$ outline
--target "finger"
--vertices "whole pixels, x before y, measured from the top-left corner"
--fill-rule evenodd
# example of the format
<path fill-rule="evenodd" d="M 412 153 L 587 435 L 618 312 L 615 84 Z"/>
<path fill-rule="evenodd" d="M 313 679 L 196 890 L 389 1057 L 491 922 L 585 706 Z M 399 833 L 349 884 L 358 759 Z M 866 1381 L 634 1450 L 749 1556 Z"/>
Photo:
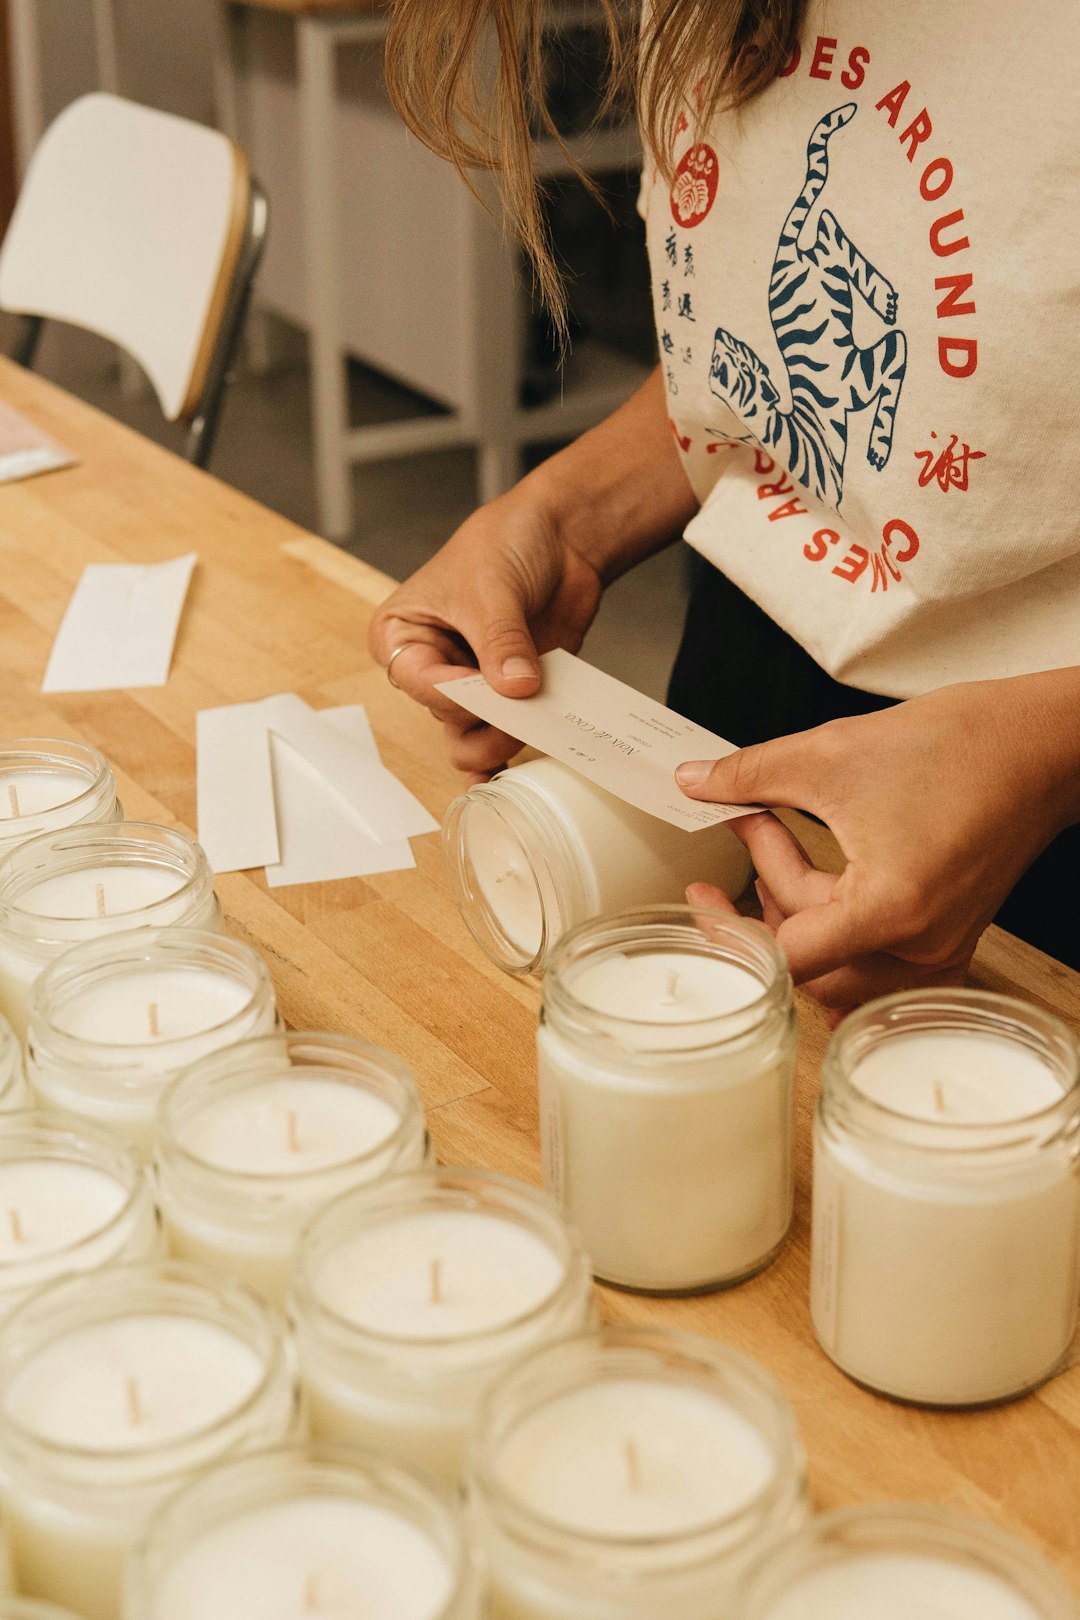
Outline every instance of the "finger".
<path fill-rule="evenodd" d="M 522 744 L 493 727 L 477 722 L 465 728 L 449 721 L 444 728 L 447 757 L 455 768 L 470 775 L 486 777 L 505 766 L 520 749 Z"/>
<path fill-rule="evenodd" d="M 714 802 L 736 804 L 760 804 L 816 811 L 820 799 L 823 762 L 819 741 L 821 727 L 738 749 L 718 760 L 685 761 L 676 770 L 676 781 L 687 797 Z"/>
<path fill-rule="evenodd" d="M 826 1008 L 845 1013 L 869 1000 L 898 991 L 933 986 L 949 986 L 963 984 L 966 976 L 966 962 L 933 967 L 911 963 L 884 953 L 857 960 L 845 967 L 804 982 L 804 987 Z"/>
<path fill-rule="evenodd" d="M 447 639 L 439 642 L 425 640 L 404 643 L 389 672 L 394 684 L 412 698 L 428 707 L 437 718 L 466 717 L 468 713 L 438 689 L 438 684 L 460 678 L 467 673 L 475 673 L 475 666 L 468 662 L 466 656 Z"/>
<path fill-rule="evenodd" d="M 470 604 L 461 618 L 461 629 L 476 655 L 480 670 L 487 682 L 500 694 L 510 697 L 528 697 L 539 689 L 542 677 L 538 654 L 520 598 L 500 580 L 479 580 L 471 600 L 477 604 L 474 610 Z"/>
<path fill-rule="evenodd" d="M 737 908 L 723 889 L 705 882 L 697 882 L 689 885 L 685 892 L 687 903 L 696 909 L 707 910 L 718 910 L 738 915 Z"/>
<path fill-rule="evenodd" d="M 794 982 L 801 984 L 841 969 L 861 958 L 874 955 L 889 944 L 882 918 L 871 910 L 863 911 L 850 904 L 841 879 L 833 879 L 836 886 L 825 903 L 813 904 L 788 915 L 777 931 L 777 939 L 786 953 Z"/>
<path fill-rule="evenodd" d="M 755 889 L 761 904 L 763 920 L 774 934 L 785 919 L 786 914 L 779 906 L 764 881 L 759 878 L 755 884 Z"/>
<path fill-rule="evenodd" d="M 764 813 L 741 818 L 731 823 L 748 849 L 759 877 L 767 887 L 780 910 L 788 915 L 828 900 L 836 884 L 836 876 L 817 869 L 793 833 L 773 815 Z"/>

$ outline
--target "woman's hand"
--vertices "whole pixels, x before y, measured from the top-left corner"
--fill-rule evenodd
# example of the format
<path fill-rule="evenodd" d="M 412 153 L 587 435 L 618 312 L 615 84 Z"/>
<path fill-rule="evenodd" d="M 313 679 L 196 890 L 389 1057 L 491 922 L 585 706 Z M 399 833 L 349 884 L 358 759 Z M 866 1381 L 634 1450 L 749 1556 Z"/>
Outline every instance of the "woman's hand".
<path fill-rule="evenodd" d="M 540 687 L 539 653 L 561 646 L 576 653 L 600 603 L 602 583 L 597 569 L 561 538 L 558 523 L 524 485 L 474 512 L 443 547 L 380 607 L 369 631 L 372 654 L 385 667 L 396 647 L 406 648 L 394 661 L 393 680 L 443 722 L 450 763 L 474 775 L 486 775 L 503 765 L 521 746 L 514 739 L 476 719 L 437 690 L 437 684 L 477 666 L 491 686 L 507 697 L 529 697 Z"/>
<path fill-rule="evenodd" d="M 830 826 L 848 862 L 841 877 L 816 870 L 793 835 L 771 814 L 755 814 L 730 823 L 753 854 L 766 921 L 787 954 L 793 976 L 832 1009 L 843 1011 L 894 989 L 962 981 L 979 937 L 1023 872 L 1061 829 L 1080 819 L 1080 668 L 948 687 L 872 715 L 850 718 L 739 751 L 717 762 L 690 762 L 676 773 L 682 790 L 695 799 L 794 807 L 811 812 Z M 713 902 L 712 887 L 700 883 L 687 892 L 692 904 Z"/>
<path fill-rule="evenodd" d="M 477 665 L 489 684 L 506 697 L 529 697 L 540 687 L 539 654 L 559 646 L 576 653 L 598 608 L 603 587 L 640 560 L 674 541 L 698 506 L 680 462 L 668 418 L 665 386 L 658 367 L 630 399 L 607 419 L 534 469 L 512 491 L 475 512 L 429 562 L 401 586 L 376 613 L 370 632 L 371 653 L 385 668 L 398 647 L 392 673 L 396 682 L 443 721 L 451 763 L 474 775 L 487 775 L 505 763 L 519 746 L 514 739 L 480 722 L 434 688 Z"/>

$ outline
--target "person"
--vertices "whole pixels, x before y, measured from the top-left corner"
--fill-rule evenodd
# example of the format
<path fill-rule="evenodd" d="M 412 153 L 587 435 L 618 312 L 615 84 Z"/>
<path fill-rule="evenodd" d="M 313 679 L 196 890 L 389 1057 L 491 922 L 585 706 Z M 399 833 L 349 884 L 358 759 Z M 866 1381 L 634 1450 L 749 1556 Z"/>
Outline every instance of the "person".
<path fill-rule="evenodd" d="M 1071 81 L 1080 42 L 1080 11 L 1043 0 L 1027 12 L 981 0 L 916 0 L 902 8 L 844 0 L 668 0 L 645 12 L 636 86 L 646 152 L 642 190 L 658 338 L 658 369 L 620 410 L 479 510 L 383 605 L 371 628 L 371 650 L 399 685 L 442 720 L 451 762 L 476 777 L 502 766 L 517 744 L 456 707 L 435 686 L 474 664 L 500 693 L 525 699 L 540 687 L 539 652 L 579 648 L 607 584 L 645 557 L 685 535 L 700 561 L 668 698 L 673 707 L 741 746 L 729 758 L 686 762 L 677 777 L 688 796 L 768 807 L 733 823 L 753 854 L 764 910 L 797 979 L 837 1013 L 891 989 L 961 981 L 981 933 L 993 919 L 1080 969 L 1075 903 L 1080 851 L 1080 543 L 1071 410 L 1080 358 L 1076 173 L 1080 112 Z M 561 296 L 529 171 L 528 90 L 541 2 L 413 0 L 398 5 L 388 41 L 387 82 L 407 121 L 436 151 L 501 171 L 507 209 L 557 313 Z M 817 870 L 771 807 L 806 810 L 831 827 L 848 861 L 841 877 Z M 494 94 L 483 100 L 484 27 L 501 42 Z M 721 898 L 695 884 L 693 904 Z"/>

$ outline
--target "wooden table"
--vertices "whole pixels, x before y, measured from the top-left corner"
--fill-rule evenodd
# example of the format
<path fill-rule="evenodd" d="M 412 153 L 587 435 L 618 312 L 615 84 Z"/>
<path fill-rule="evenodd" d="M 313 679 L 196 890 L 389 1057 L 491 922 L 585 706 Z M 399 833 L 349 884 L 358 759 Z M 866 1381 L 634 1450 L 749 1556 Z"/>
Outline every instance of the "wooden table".
<path fill-rule="evenodd" d="M 362 701 L 368 708 L 387 762 L 439 817 L 458 788 L 429 717 L 392 688 L 366 654 L 365 625 L 390 581 L 53 388 L 0 361 L 0 393 L 83 458 L 78 467 L 0 489 L 0 735 L 75 735 L 100 747 L 114 764 L 127 815 L 195 827 L 195 713 L 202 707 L 294 690 L 316 706 Z M 294 1026 L 352 1032 L 398 1052 L 416 1071 L 441 1160 L 490 1166 L 535 1181 L 539 1175 L 533 1044 L 539 987 L 501 975 L 475 949 L 446 891 L 436 837 L 416 841 L 416 871 L 268 892 L 262 873 L 224 875 L 217 884 L 230 931 L 259 948 L 271 966 L 283 1015 Z M 755 1357 L 780 1380 L 795 1408 L 809 1455 L 812 1492 L 819 1509 L 865 1500 L 903 1499 L 946 1503 L 1014 1529 L 1047 1551 L 1080 1590 L 1080 1364 L 1030 1398 L 992 1411 L 944 1414 L 901 1407 L 856 1388 L 815 1347 L 807 1309 L 810 1115 L 827 1031 L 818 1010 L 804 1000 L 801 1009 L 796 1213 L 791 1238 L 780 1259 L 762 1275 L 731 1291 L 694 1299 L 652 1300 L 603 1290 L 603 1311 L 611 1321 L 662 1324 L 712 1335 Z M 162 560 L 196 548 L 200 556 L 167 687 L 144 692 L 43 696 L 39 685 L 56 627 L 81 568 L 91 562 Z M 1029 997 L 1080 1026 L 1080 976 L 994 929 L 977 957 L 978 982 Z"/>

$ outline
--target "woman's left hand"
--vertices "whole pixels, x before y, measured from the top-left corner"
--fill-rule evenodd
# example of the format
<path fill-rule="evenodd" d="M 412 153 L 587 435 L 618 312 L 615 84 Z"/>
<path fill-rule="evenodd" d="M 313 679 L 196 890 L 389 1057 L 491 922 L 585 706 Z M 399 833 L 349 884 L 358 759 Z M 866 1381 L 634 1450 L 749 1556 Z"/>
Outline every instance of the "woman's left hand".
<path fill-rule="evenodd" d="M 765 919 L 787 955 L 793 976 L 830 1008 L 841 1012 L 891 990 L 962 981 L 979 937 L 1023 872 L 1059 831 L 1080 818 L 1080 668 L 944 688 L 871 715 L 842 719 L 815 729 L 739 750 L 718 762 L 689 762 L 676 772 L 680 787 L 692 799 L 800 808 L 828 824 L 848 861 L 840 877 L 816 869 L 790 831 L 769 813 L 752 814 L 731 823 L 754 857 Z M 711 885 L 694 884 L 687 893 L 691 904 L 719 903 Z"/>

